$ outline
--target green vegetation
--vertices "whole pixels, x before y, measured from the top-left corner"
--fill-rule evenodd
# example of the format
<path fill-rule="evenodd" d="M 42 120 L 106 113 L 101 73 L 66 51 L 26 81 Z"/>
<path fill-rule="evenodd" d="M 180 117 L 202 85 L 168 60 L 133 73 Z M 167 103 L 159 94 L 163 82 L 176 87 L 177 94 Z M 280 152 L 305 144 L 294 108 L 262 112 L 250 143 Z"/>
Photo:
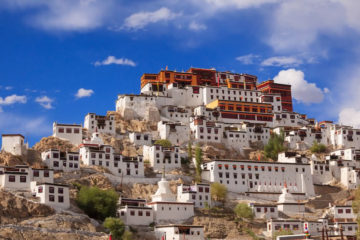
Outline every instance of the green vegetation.
<path fill-rule="evenodd" d="M 196 182 L 201 182 L 201 175 L 202 171 L 201 167 L 202 161 L 202 150 L 198 144 L 195 149 L 195 157 L 196 165 L 195 163 L 196 171 L 196 176 L 195 178 Z"/>
<path fill-rule="evenodd" d="M 190 161 L 191 161 L 193 157 L 192 150 L 192 143 L 190 142 L 189 141 L 187 150 L 188 152 L 188 159 L 190 159 Z"/>
<path fill-rule="evenodd" d="M 293 235 L 293 232 L 289 229 L 279 229 L 281 230 L 277 231 L 273 234 L 273 238 L 274 240 L 279 236 L 289 235 Z"/>
<path fill-rule="evenodd" d="M 160 146 L 165 147 L 167 148 L 172 146 L 171 142 L 169 140 L 165 139 L 159 139 L 161 140 L 156 140 L 154 144 L 157 145 L 162 145 Z"/>
<path fill-rule="evenodd" d="M 265 156 L 266 158 L 270 158 L 274 160 L 277 160 L 278 158 L 278 154 L 281 152 L 285 151 L 286 149 L 284 146 L 284 136 L 285 138 L 283 131 L 281 131 L 280 135 L 276 134 L 277 133 L 272 133 L 267 145 L 266 144 L 264 148 Z"/>
<path fill-rule="evenodd" d="M 77 205 L 89 216 L 96 219 L 100 220 L 104 220 L 105 218 L 115 216 L 116 212 L 118 198 L 118 194 L 113 190 L 102 190 L 96 187 L 81 186 L 80 190 L 78 193 L 76 200 Z"/>
<path fill-rule="evenodd" d="M 215 182 L 211 184 L 210 189 L 211 198 L 216 201 L 223 202 L 226 200 L 227 193 L 227 189 L 226 186 L 217 182 Z"/>
<path fill-rule="evenodd" d="M 236 217 L 242 221 L 245 219 L 252 220 L 253 218 L 253 213 L 251 208 L 245 203 L 238 203 L 234 209 L 234 213 L 236 214 Z"/>
<path fill-rule="evenodd" d="M 109 217 L 107 218 L 106 218 L 103 224 L 104 227 L 109 230 L 114 240 L 121 240 L 125 239 L 124 236 L 129 234 L 129 231 L 127 234 L 126 232 L 124 223 L 118 218 Z M 130 238 L 125 238 L 128 239 Z"/>
<path fill-rule="evenodd" d="M 245 228 L 245 232 L 253 238 L 251 239 L 258 240 L 259 240 L 259 236 L 258 238 L 255 233 L 249 228 Z"/>
<path fill-rule="evenodd" d="M 314 153 L 322 153 L 326 152 L 327 149 L 325 145 L 324 144 L 320 144 L 316 141 L 315 140 L 311 148 L 310 149 L 311 152 Z"/>

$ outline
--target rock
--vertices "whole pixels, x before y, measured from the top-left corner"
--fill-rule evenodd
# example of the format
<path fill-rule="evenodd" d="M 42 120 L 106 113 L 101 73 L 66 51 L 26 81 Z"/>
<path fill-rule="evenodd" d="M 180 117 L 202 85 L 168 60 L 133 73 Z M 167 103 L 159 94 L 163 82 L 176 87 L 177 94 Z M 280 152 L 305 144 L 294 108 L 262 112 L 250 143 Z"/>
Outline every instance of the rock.
<path fill-rule="evenodd" d="M 3 151 L 1 151 L 0 154 L 0 165 L 11 166 L 19 165 L 23 165 L 27 163 L 26 162 L 25 159 L 21 156 L 17 156 L 13 155 L 10 153 Z"/>
<path fill-rule="evenodd" d="M 16 223 L 23 220 L 33 217 L 41 217 L 48 216 L 54 214 L 54 210 L 50 207 L 42 204 L 29 201 L 27 199 L 15 196 L 14 194 L 1 190 L 0 193 L 0 224 L 9 224 Z"/>
<path fill-rule="evenodd" d="M 39 152 L 42 152 L 51 149 L 57 149 L 61 151 L 76 151 L 79 149 L 74 145 L 69 142 L 70 141 L 63 140 L 55 137 L 49 136 L 51 137 L 45 137 L 40 140 L 40 142 L 36 143 L 33 147 L 33 149 Z"/>

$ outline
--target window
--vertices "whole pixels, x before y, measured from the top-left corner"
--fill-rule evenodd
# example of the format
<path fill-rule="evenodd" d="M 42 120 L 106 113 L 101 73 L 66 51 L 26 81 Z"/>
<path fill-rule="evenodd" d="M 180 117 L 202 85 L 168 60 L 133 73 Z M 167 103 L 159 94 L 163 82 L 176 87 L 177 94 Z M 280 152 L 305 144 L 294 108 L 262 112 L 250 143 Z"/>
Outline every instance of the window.
<path fill-rule="evenodd" d="M 9 178 L 9 182 L 15 182 L 15 176 L 14 175 L 10 175 Z"/>
<path fill-rule="evenodd" d="M 54 192 L 54 187 L 49 187 L 49 193 L 54 193 L 55 191 Z"/>
<path fill-rule="evenodd" d="M 66 128 L 66 133 L 72 133 L 72 129 L 70 128 Z"/>
<path fill-rule="evenodd" d="M 26 182 L 26 176 L 20 176 L 20 182 Z"/>
<path fill-rule="evenodd" d="M 42 193 L 43 192 L 43 188 L 44 187 L 40 186 L 38 188 L 38 193 Z"/>
<path fill-rule="evenodd" d="M 203 187 L 199 187 L 199 192 L 203 192 Z"/>
<path fill-rule="evenodd" d="M 55 200 L 55 196 L 53 195 L 49 195 L 49 200 L 50 202 L 54 202 Z"/>
<path fill-rule="evenodd" d="M 133 216 L 135 216 L 135 211 L 131 210 L 133 211 L 130 211 L 130 215 Z"/>
<path fill-rule="evenodd" d="M 58 131 L 60 133 L 64 133 L 64 128 L 59 128 Z"/>
<path fill-rule="evenodd" d="M 57 153 L 53 153 L 52 156 L 53 154 L 53 158 L 59 158 L 59 154 Z"/>
<path fill-rule="evenodd" d="M 75 127 L 74 132 L 75 134 L 79 134 L 80 133 L 80 129 L 76 128 Z"/>
<path fill-rule="evenodd" d="M 49 177 L 49 175 L 50 175 L 48 170 L 45 170 L 44 173 L 44 177 Z"/>
<path fill-rule="evenodd" d="M 39 177 L 39 170 L 34 170 L 33 173 L 34 178 L 35 177 Z M 55 163 L 54 161 L 54 165 L 55 167 Z"/>
<path fill-rule="evenodd" d="M 348 214 L 350 214 L 351 213 L 351 209 L 347 209 L 344 211 Z"/>
<path fill-rule="evenodd" d="M 257 213 L 258 212 L 261 212 L 261 208 L 256 208 Z"/>
<path fill-rule="evenodd" d="M 138 216 L 143 216 L 143 212 L 142 211 L 138 211 Z"/>
<path fill-rule="evenodd" d="M 146 216 L 150 216 L 150 214 L 151 216 L 150 211 L 146 211 Z"/>
<path fill-rule="evenodd" d="M 58 188 L 58 192 L 59 194 L 63 194 L 63 188 Z"/>
<path fill-rule="evenodd" d="M 62 203 L 63 201 L 64 203 L 64 197 L 62 196 L 58 196 L 58 202 Z"/>
<path fill-rule="evenodd" d="M 342 214 L 343 213 L 343 209 L 338 209 L 338 214 Z"/>

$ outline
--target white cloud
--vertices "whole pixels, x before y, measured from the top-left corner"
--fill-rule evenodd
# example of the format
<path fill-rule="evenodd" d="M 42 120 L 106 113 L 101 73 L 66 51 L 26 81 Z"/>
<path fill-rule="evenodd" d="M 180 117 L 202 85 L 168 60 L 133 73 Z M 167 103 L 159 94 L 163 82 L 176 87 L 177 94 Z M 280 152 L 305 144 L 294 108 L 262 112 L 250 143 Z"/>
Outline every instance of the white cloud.
<path fill-rule="evenodd" d="M 260 57 L 259 55 L 251 54 L 247 54 L 249 55 L 245 55 L 237 57 L 236 60 L 241 62 L 242 63 L 247 65 L 252 64 L 253 64 L 255 60 L 259 59 Z"/>
<path fill-rule="evenodd" d="M 11 9 L 30 9 L 35 10 L 29 16 L 29 22 L 34 25 L 41 28 L 52 31 L 54 30 L 73 31 L 94 29 L 103 25 L 109 16 L 113 14 L 114 7 L 113 0 L 35 0 L 37 1 L 29 0 L 5 0 L 2 4 Z"/>
<path fill-rule="evenodd" d="M 80 88 L 75 95 L 77 97 L 75 98 L 79 98 L 90 97 L 93 93 L 94 95 L 94 91 L 92 89 L 88 89 Z"/>
<path fill-rule="evenodd" d="M 358 110 L 354 108 L 345 108 L 341 110 L 339 114 L 339 120 L 338 118 L 339 123 L 346 125 L 349 125 L 358 128 L 360 128 L 360 112 L 359 108 Z"/>
<path fill-rule="evenodd" d="M 323 101 L 324 97 L 324 93 L 321 89 L 316 86 L 316 84 L 307 82 L 304 78 L 304 74 L 301 70 L 289 69 L 287 70 L 283 70 L 279 72 L 277 76 L 274 77 L 274 81 L 278 83 L 287 84 L 292 84 L 292 94 L 293 98 L 300 102 L 307 104 L 315 103 L 319 103 Z"/>
<path fill-rule="evenodd" d="M 96 66 L 107 65 L 113 64 L 120 65 L 125 65 L 135 67 L 136 65 L 137 64 L 133 61 L 129 59 L 125 58 L 121 58 L 117 59 L 116 57 L 112 56 L 108 56 L 107 58 L 101 61 L 97 61 L 93 64 Z"/>
<path fill-rule="evenodd" d="M 300 59 L 295 57 L 289 56 L 291 57 L 283 56 L 274 56 L 276 57 L 271 57 L 264 60 L 261 63 L 262 66 L 280 66 L 285 67 L 294 66 L 298 66 L 302 64 L 304 62 Z"/>
<path fill-rule="evenodd" d="M 126 18 L 125 20 L 122 28 L 125 29 L 135 30 L 142 29 L 148 25 L 148 24 L 155 23 L 162 21 L 168 21 L 174 19 L 182 14 L 172 12 L 169 8 L 163 7 L 153 12 L 147 12 L 143 11 L 141 12 L 135 13 Z"/>
<path fill-rule="evenodd" d="M 6 85 L 5 90 L 12 90 L 14 88 L 11 86 L 7 86 Z"/>
<path fill-rule="evenodd" d="M 349 28 L 360 31 L 360 16 L 359 12 L 360 6 L 360 1 L 356 0 L 319 0 L 315 1 L 311 0 L 304 0 L 300 1 L 283 1 L 274 9 L 270 23 L 270 36 L 268 42 L 276 51 L 302 51 L 307 49 L 317 40 L 320 35 L 337 35 L 343 33 Z"/>
<path fill-rule="evenodd" d="M 244 9 L 254 7 L 258 7 L 264 4 L 275 3 L 280 1 L 278 0 L 205 0 L 209 7 L 216 10 L 219 9 Z"/>
<path fill-rule="evenodd" d="M 21 103 L 23 104 L 27 102 L 27 100 L 26 96 L 21 96 L 14 94 L 9 96 L 8 96 L 4 98 L 0 97 L 0 105 L 11 105 L 17 103 Z"/>
<path fill-rule="evenodd" d="M 37 97 L 35 100 L 35 102 L 39 103 L 40 105 L 46 109 L 51 109 L 53 108 L 52 103 L 54 100 L 46 96 L 41 96 L 43 97 Z"/>
<path fill-rule="evenodd" d="M 207 29 L 207 26 L 205 24 L 199 23 L 195 21 L 192 21 L 189 25 L 189 29 L 195 31 L 202 31 Z"/>

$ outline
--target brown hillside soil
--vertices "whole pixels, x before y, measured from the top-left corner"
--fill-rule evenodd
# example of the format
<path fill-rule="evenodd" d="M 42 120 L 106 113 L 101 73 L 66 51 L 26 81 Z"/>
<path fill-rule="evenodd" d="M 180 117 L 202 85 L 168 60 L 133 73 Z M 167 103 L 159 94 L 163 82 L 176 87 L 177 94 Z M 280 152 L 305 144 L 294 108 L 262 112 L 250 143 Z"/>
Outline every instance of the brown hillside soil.
<path fill-rule="evenodd" d="M 19 165 L 23 165 L 27 163 L 26 162 L 23 156 L 15 156 L 10 153 L 9 153 L 2 151 L 0 153 L 0 165 L 11 166 Z"/>
<path fill-rule="evenodd" d="M 40 142 L 36 143 L 33 147 L 33 149 L 41 153 L 42 152 L 51 149 L 57 149 L 64 152 L 69 151 L 76 151 L 79 149 L 74 145 L 72 144 L 68 141 L 57 138 L 51 136 L 49 137 L 45 137 L 40 140 Z"/>

